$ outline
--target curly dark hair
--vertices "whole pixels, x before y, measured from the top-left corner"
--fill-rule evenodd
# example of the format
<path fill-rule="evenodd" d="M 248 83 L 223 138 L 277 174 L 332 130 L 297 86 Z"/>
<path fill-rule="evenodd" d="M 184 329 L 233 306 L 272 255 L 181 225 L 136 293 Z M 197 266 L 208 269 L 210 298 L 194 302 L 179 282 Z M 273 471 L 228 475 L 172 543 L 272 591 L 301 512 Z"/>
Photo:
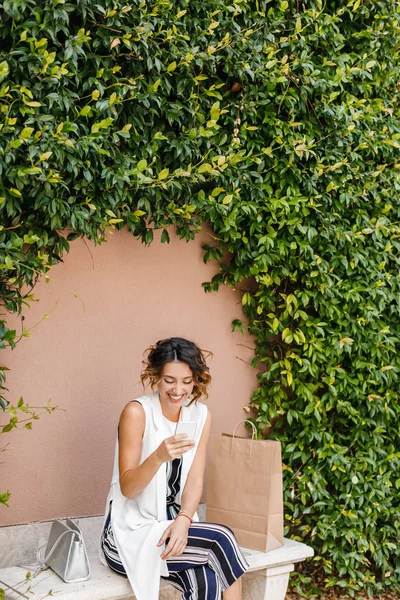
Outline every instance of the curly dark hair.
<path fill-rule="evenodd" d="M 148 348 L 145 352 L 145 358 L 143 361 L 144 369 L 141 373 L 141 380 L 143 387 L 148 380 L 152 389 L 153 389 L 160 379 L 164 365 L 169 362 L 179 361 L 188 365 L 192 372 L 194 381 L 193 396 L 191 403 L 197 401 L 201 396 L 208 397 L 208 387 L 211 381 L 211 377 L 209 373 L 209 368 L 204 360 L 213 354 L 208 351 L 201 350 L 195 343 L 179 337 L 174 337 L 158 341 L 155 345 Z"/>

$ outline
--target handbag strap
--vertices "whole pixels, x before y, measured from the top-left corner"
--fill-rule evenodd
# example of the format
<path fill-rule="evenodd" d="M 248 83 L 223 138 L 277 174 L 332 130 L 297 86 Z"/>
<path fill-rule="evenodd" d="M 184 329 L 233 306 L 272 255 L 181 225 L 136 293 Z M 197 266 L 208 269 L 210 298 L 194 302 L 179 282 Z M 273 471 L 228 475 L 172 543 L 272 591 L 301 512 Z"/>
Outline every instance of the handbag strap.
<path fill-rule="evenodd" d="M 38 549 L 37 554 L 37 558 L 38 562 L 42 564 L 46 564 L 48 562 L 47 561 L 59 544 L 62 538 L 67 534 L 71 534 L 71 533 L 77 536 L 81 545 L 83 542 L 82 535 L 76 531 L 71 529 L 68 530 L 63 532 L 58 538 L 55 542 L 52 547 L 44 558 L 41 560 L 40 556 L 41 550 L 47 545 L 45 544 Z"/>
<path fill-rule="evenodd" d="M 37 563 L 29 565 L 18 565 L 19 567 L 24 568 L 28 568 L 35 567 L 35 570 L 31 576 L 32 579 L 37 576 L 40 572 L 50 567 L 46 564 L 48 560 L 55 550 L 59 544 L 62 538 L 67 534 L 73 534 L 77 536 L 81 545 L 83 542 L 83 538 L 81 533 L 74 530 L 70 529 L 63 532 L 54 543 L 48 553 L 42 559 L 41 556 L 42 550 L 47 546 L 47 542 L 38 548 L 36 555 Z"/>

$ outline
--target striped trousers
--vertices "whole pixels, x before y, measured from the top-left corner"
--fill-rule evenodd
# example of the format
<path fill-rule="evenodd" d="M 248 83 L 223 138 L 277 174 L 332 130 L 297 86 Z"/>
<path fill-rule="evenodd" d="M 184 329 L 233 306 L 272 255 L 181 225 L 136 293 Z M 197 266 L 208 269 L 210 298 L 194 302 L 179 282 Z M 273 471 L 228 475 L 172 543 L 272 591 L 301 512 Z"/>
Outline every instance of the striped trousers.
<path fill-rule="evenodd" d="M 183 600 L 221 600 L 222 592 L 232 585 L 247 569 L 248 565 L 238 545 L 234 534 L 228 527 L 218 524 L 194 522 L 189 528 L 187 545 L 181 555 L 166 560 L 170 577 L 162 577 L 183 593 Z M 109 515 L 106 522 L 102 539 L 102 546 L 106 561 L 109 567 L 121 574 L 126 575 L 124 568 L 120 560 L 114 539 Z"/>

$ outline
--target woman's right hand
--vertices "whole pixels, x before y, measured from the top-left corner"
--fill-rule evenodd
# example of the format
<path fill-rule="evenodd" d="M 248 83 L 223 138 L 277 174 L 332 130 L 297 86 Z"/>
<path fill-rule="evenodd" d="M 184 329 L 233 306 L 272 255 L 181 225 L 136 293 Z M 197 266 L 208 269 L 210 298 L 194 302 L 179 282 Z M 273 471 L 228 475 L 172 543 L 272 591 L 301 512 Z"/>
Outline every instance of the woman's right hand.
<path fill-rule="evenodd" d="M 195 445 L 195 441 L 187 439 L 187 434 L 177 434 L 164 440 L 155 451 L 156 456 L 162 463 L 171 461 L 192 449 Z"/>

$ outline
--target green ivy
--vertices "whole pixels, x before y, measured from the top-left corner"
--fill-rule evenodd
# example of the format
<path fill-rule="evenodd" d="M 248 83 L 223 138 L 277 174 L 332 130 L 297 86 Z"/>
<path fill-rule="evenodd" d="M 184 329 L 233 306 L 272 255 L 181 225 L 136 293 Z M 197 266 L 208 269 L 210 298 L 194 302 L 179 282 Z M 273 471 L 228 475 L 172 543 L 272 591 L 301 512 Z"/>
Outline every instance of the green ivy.
<path fill-rule="evenodd" d="M 209 291 L 250 279 L 254 283 L 241 299 L 249 330 L 256 338 L 254 365 L 259 367 L 259 386 L 250 402 L 257 410 L 256 424 L 261 435 L 281 440 L 283 449 L 286 535 L 313 545 L 316 557 L 297 572 L 296 587 L 312 596 L 314 585 L 344 587 L 348 593 L 400 590 L 400 483 L 399 382 L 400 360 L 400 237 L 399 1 L 371 0 L 282 0 L 126 1 L 0 0 L 0 288 L 5 309 L 19 314 L 30 301 L 35 282 L 63 257 L 73 239 L 82 235 L 100 244 L 110 229 L 127 227 L 146 244 L 151 244 L 154 229 L 163 228 L 162 242 L 169 242 L 168 229 L 173 224 L 181 238 L 192 240 L 204 221 L 211 223 L 216 240 L 205 248 L 204 261 L 219 260 L 220 272 L 203 287 Z M 3 322 L 0 332 L 1 347 L 14 346 L 18 334 Z M 244 324 L 236 319 L 232 329 L 243 330 Z"/>

